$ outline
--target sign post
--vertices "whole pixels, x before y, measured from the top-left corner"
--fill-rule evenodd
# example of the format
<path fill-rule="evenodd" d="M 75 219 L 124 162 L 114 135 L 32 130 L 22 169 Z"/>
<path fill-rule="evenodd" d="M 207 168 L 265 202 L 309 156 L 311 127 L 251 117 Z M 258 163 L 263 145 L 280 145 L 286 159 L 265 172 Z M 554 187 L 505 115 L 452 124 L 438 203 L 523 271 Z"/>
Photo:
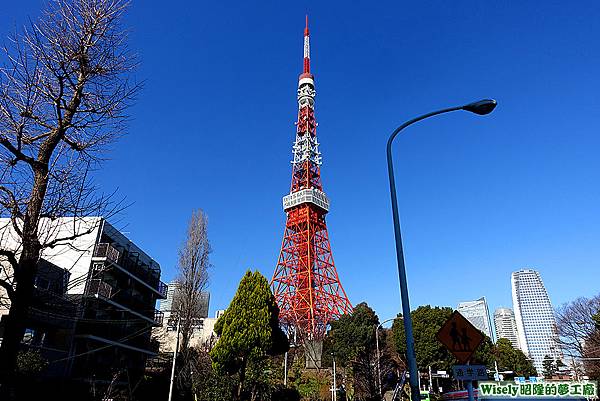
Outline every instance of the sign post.
<path fill-rule="evenodd" d="M 466 385 L 469 399 L 469 401 L 474 401 L 474 393 L 472 384 L 473 380 L 488 380 L 487 369 L 485 365 L 472 365 L 468 364 L 466 365 L 455 365 L 453 368 L 454 377 L 455 379 L 464 381 Z"/>
<path fill-rule="evenodd" d="M 437 333 L 436 337 L 456 358 L 459 362 L 468 365 L 456 365 L 454 368 L 454 377 L 465 382 L 467 389 L 469 401 L 474 401 L 474 394 L 472 380 L 488 379 L 485 366 L 474 365 L 472 366 L 468 364 L 471 357 L 483 340 L 484 335 L 456 310 Z M 461 376 L 457 373 L 463 373 Z"/>
<path fill-rule="evenodd" d="M 470 401 L 474 401 L 474 394 L 472 380 L 467 380 L 466 383 L 467 390 L 468 396 L 468 400 Z"/>

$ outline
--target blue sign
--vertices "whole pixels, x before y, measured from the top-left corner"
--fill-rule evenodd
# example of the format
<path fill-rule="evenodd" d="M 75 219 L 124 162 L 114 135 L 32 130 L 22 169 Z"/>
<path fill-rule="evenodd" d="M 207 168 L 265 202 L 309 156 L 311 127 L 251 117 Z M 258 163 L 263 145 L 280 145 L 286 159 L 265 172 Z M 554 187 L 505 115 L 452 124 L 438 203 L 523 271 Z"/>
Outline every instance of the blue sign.
<path fill-rule="evenodd" d="M 454 378 L 458 380 L 488 380 L 487 369 L 485 365 L 454 365 L 453 370 Z"/>

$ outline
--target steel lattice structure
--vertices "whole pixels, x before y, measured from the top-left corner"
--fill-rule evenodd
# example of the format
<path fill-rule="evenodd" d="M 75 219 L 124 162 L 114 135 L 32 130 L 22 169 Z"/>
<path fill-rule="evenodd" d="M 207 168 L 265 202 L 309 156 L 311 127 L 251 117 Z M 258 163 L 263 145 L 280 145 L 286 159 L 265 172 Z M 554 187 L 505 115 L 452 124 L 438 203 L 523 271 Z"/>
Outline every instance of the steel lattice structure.
<path fill-rule="evenodd" d="M 283 205 L 287 218 L 280 255 L 271 283 L 272 288 L 279 306 L 281 323 L 303 340 L 321 340 L 325 334 L 328 322 L 338 318 L 341 314 L 351 312 L 352 307 L 340 282 L 332 255 L 325 217 L 329 209 L 329 200 L 323 191 L 320 174 L 321 158 L 316 133 L 317 125 L 314 114 L 314 104 L 315 90 L 314 77 L 310 72 L 310 49 L 308 23 L 307 19 L 304 35 L 304 67 L 299 79 L 297 96 L 299 109 L 295 142 L 293 146 L 292 175 L 290 194 L 283 197 Z"/>

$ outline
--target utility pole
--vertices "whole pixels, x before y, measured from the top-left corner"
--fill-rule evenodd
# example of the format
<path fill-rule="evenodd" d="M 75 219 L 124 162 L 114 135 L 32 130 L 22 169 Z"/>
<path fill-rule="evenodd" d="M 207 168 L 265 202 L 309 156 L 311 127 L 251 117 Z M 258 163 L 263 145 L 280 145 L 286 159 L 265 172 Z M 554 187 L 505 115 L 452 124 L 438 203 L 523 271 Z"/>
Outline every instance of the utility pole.
<path fill-rule="evenodd" d="M 500 378 L 498 368 L 497 360 L 495 358 L 494 362 L 495 368 L 495 379 L 496 381 L 500 381 Z"/>
<path fill-rule="evenodd" d="M 432 369 L 430 364 L 429 369 L 429 392 L 432 393 L 433 391 L 433 384 Z"/>
<path fill-rule="evenodd" d="M 284 387 L 288 386 L 287 385 L 288 371 L 288 355 L 289 351 L 290 350 L 295 347 L 296 347 L 296 333 L 294 330 L 293 340 L 292 342 L 290 338 L 291 336 L 289 331 L 287 334 L 289 344 L 290 342 L 289 350 L 287 351 L 285 352 L 284 361 Z"/>
<path fill-rule="evenodd" d="M 178 351 L 179 342 L 179 338 L 180 324 L 181 318 L 179 317 L 178 319 L 176 333 L 176 346 L 174 351 L 172 367 L 170 382 L 169 393 L 168 401 L 172 401 L 172 394 L 174 381 L 175 373 L 176 360 Z"/>
<path fill-rule="evenodd" d="M 332 353 L 333 365 L 333 370 L 332 374 L 333 374 L 332 394 L 332 401 L 337 401 L 337 391 L 336 376 L 336 372 L 335 355 L 336 354 Z"/>
<path fill-rule="evenodd" d="M 284 387 L 287 387 L 287 367 L 288 353 L 286 350 L 284 358 Z"/>
<path fill-rule="evenodd" d="M 393 318 L 387 319 L 382 322 L 376 326 L 375 331 L 376 340 L 377 364 L 376 369 L 377 367 L 377 385 L 380 397 L 383 398 L 382 386 L 381 379 L 380 352 L 379 343 L 379 333 L 378 335 L 379 328 L 382 328 L 384 324 L 388 322 L 393 321 L 398 318 L 403 319 L 397 316 Z"/>

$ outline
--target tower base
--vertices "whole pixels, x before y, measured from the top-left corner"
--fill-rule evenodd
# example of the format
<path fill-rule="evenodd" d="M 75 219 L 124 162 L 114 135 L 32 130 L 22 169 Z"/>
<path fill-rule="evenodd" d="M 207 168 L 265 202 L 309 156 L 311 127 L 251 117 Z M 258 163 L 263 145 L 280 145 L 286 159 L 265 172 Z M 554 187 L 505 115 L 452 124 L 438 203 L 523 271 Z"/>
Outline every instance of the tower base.
<path fill-rule="evenodd" d="M 314 340 L 308 340 L 304 342 L 305 354 L 305 365 L 306 369 L 320 369 L 321 367 L 322 358 L 323 342 Z"/>

